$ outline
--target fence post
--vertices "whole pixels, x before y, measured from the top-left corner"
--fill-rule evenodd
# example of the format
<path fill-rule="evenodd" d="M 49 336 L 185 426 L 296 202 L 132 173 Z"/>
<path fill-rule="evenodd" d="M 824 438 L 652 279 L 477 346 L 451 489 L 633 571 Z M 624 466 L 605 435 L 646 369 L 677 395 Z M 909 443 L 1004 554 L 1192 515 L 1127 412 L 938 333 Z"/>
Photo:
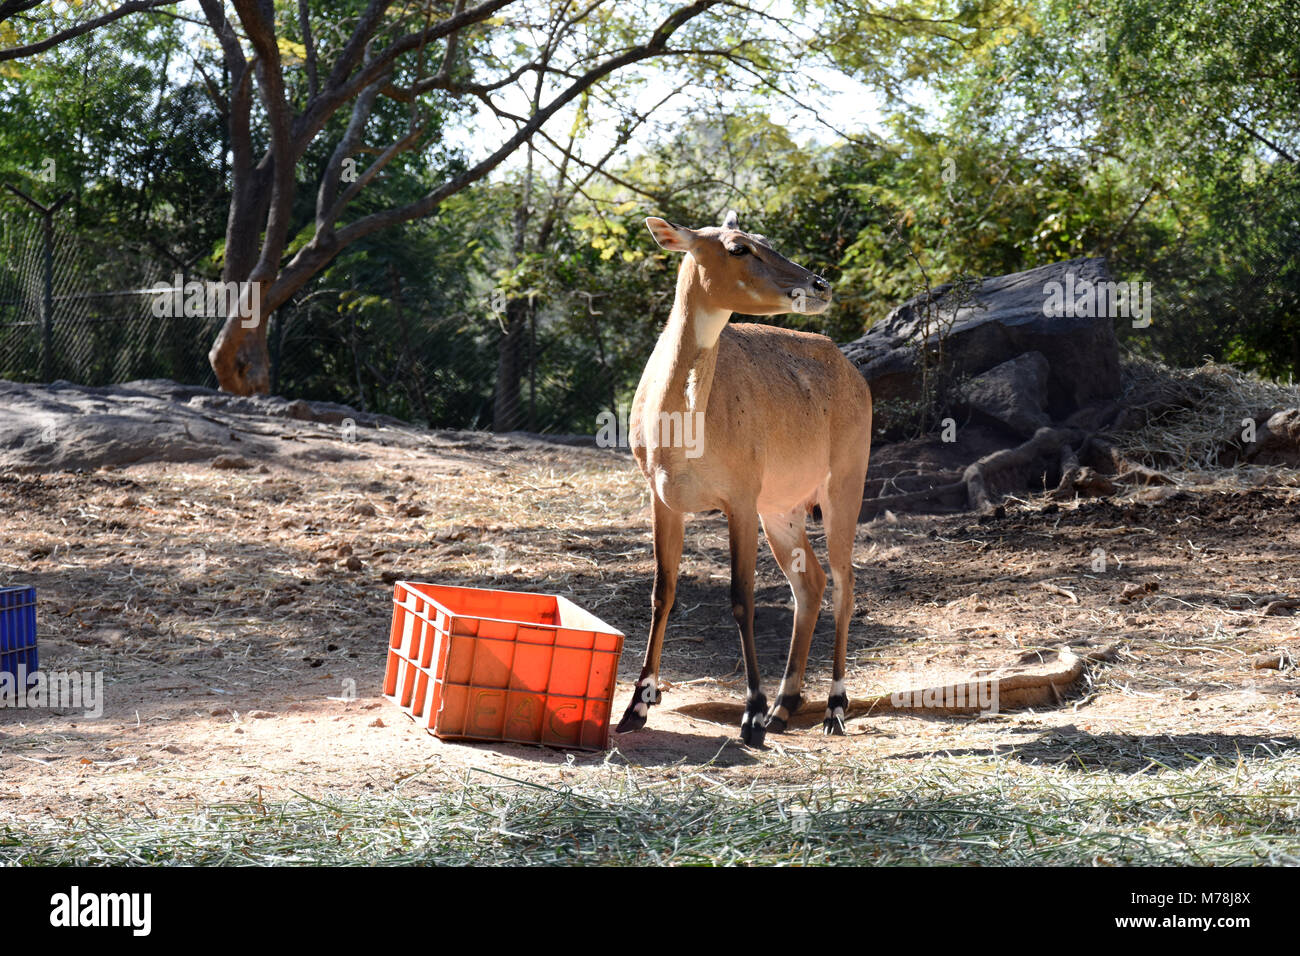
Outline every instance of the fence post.
<path fill-rule="evenodd" d="M 73 192 L 67 192 L 48 207 L 11 184 L 6 184 L 6 188 L 33 207 L 42 215 L 44 248 L 43 261 L 43 290 L 40 314 L 42 341 L 42 377 L 48 384 L 54 376 L 53 331 L 53 254 L 54 240 L 53 217 L 57 212 L 72 196 Z"/>

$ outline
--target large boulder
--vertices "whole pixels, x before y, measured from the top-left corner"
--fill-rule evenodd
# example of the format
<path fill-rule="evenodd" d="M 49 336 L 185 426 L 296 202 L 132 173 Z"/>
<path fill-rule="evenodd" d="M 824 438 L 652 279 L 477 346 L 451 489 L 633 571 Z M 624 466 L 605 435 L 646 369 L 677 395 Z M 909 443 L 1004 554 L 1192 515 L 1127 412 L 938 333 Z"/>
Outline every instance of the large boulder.
<path fill-rule="evenodd" d="M 963 399 L 972 419 L 1003 428 L 1027 440 L 1040 428 L 1052 424 L 1045 409 L 1048 399 L 1048 380 L 1050 376 L 1050 364 L 1040 352 L 1035 351 L 1022 354 L 979 375 L 964 385 Z"/>
<path fill-rule="evenodd" d="M 146 462 L 193 462 L 232 456 L 261 459 L 288 452 L 302 461 L 355 457 L 342 448 L 325 447 L 297 448 L 266 427 L 268 420 L 282 419 L 309 424 L 326 435 L 342 435 L 338 425 L 350 419 L 361 429 L 400 426 L 397 420 L 326 402 L 291 401 L 277 396 L 239 397 L 196 386 L 182 385 L 165 380 L 145 380 L 104 387 L 81 386 L 62 381 L 44 385 L 0 381 L 0 471 L 53 471 L 117 467 Z"/>
<path fill-rule="evenodd" d="M 1028 352 L 1040 352 L 1048 364 L 1046 412 L 1054 420 L 1060 420 L 1093 403 L 1116 399 L 1121 389 L 1118 349 L 1109 297 L 1095 294 L 1100 284 L 1111 294 L 1116 287 L 1103 259 L 1083 257 L 1004 276 L 983 279 L 973 284 L 944 284 L 903 303 L 856 341 L 840 347 L 869 382 L 876 402 L 915 401 L 920 395 L 919 351 L 923 340 L 934 356 L 939 354 L 941 330 L 944 373 L 954 380 L 975 377 Z M 926 312 L 930 313 L 930 335 L 925 336 Z"/>
<path fill-rule="evenodd" d="M 1270 415 L 1261 424 L 1257 422 L 1257 429 L 1254 442 L 1245 443 L 1239 460 L 1249 464 L 1264 465 L 1280 465 L 1294 468 L 1300 466 L 1300 409 L 1284 409 Z"/>
<path fill-rule="evenodd" d="M 177 398 L 169 399 L 125 386 L 119 389 L 79 387 L 63 381 L 43 386 L 0 381 L 0 469 L 24 471 L 76 470 L 153 461 L 183 462 L 209 459 L 231 450 L 238 438 L 227 425 L 185 407 Z M 254 438 L 243 444 L 245 451 L 261 451 L 263 443 Z"/>

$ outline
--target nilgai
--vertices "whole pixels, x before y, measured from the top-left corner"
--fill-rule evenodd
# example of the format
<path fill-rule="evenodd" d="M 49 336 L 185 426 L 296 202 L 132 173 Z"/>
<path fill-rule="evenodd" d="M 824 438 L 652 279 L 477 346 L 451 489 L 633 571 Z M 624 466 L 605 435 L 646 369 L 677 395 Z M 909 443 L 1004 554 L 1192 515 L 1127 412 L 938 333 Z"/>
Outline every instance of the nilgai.
<path fill-rule="evenodd" d="M 732 314 L 822 313 L 832 301 L 829 282 L 776 253 L 764 237 L 739 230 L 736 213 L 729 211 L 721 228 L 689 229 L 652 216 L 645 223 L 661 248 L 684 254 L 678 273 L 674 306 L 636 390 L 629 423 L 629 445 L 651 489 L 655 563 L 651 629 L 643 668 L 618 732 L 640 729 L 659 694 L 658 675 L 667 619 L 675 597 L 686 513 L 719 509 L 727 516 L 730 542 L 732 612 L 739 628 L 748 688 L 740 733 L 745 743 L 760 746 L 768 730 L 780 733 L 800 704 L 809 648 L 827 579 L 811 548 L 804 522 L 814 506 L 820 506 L 833 582 L 835 637 L 832 680 L 823 727 L 826 734 L 843 734 L 848 701 L 845 686 L 847 633 L 854 606 L 853 545 L 868 464 L 872 417 L 871 392 L 861 375 L 828 337 L 758 324 L 728 324 Z M 777 561 L 790 583 L 796 604 L 788 661 L 775 704 L 769 712 L 761 684 L 754 641 L 753 598 L 759 521 Z"/>

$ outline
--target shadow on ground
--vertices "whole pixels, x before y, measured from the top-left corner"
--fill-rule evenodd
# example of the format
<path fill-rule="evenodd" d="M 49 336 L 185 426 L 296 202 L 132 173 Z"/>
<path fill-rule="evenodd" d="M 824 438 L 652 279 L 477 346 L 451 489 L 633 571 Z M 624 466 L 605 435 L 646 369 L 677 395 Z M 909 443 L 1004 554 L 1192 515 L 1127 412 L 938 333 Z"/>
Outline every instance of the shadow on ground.
<path fill-rule="evenodd" d="M 1085 770 L 1103 770 L 1113 773 L 1154 773 L 1164 769 L 1189 769 L 1209 759 L 1270 758 L 1295 749 L 1300 742 L 1295 736 L 1275 736 L 1226 734 L 1142 735 L 1082 732 L 1070 726 L 1044 732 L 1039 728 L 1014 728 L 1011 733 L 1038 734 L 1036 739 L 1004 747 L 919 750 L 891 754 L 888 759 L 915 759 L 938 755 L 955 756 L 1011 757 L 1027 764 L 1072 765 Z"/>

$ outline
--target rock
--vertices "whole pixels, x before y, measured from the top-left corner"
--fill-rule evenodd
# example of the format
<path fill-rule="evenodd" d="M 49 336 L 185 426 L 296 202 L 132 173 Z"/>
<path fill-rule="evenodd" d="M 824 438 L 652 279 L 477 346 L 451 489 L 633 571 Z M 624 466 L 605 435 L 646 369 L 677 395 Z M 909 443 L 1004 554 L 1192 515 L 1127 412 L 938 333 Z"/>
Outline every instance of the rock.
<path fill-rule="evenodd" d="M 1154 592 L 1158 590 L 1160 586 L 1155 582 L 1150 581 L 1139 584 L 1129 584 L 1124 587 L 1118 599 L 1118 603 L 1125 604 L 1129 604 L 1143 596 Z"/>
<path fill-rule="evenodd" d="M 294 456 L 295 460 L 309 462 L 335 462 L 363 460 L 367 457 L 366 453 L 359 451 L 352 451 L 346 450 L 346 446 L 336 447 L 312 447 L 298 453 Z"/>
<path fill-rule="evenodd" d="M 305 463 L 355 461 L 371 457 L 365 446 L 374 444 L 444 452 L 474 450 L 504 456 L 510 448 L 529 450 L 552 445 L 565 436 L 528 436 L 518 432 L 510 439 L 486 433 L 446 430 L 430 432 L 395 419 L 330 402 L 291 400 L 277 396 L 236 396 L 200 386 L 183 385 L 166 380 L 143 380 L 108 386 L 82 386 L 63 381 L 46 384 L 0 381 L 0 472 L 90 471 L 153 462 L 207 462 L 226 454 L 252 461 L 260 473 L 269 473 L 268 463 L 298 470 Z M 578 436 L 571 444 L 585 444 L 595 440 Z M 291 421 L 292 433 L 279 434 Z M 372 430 L 362 441 L 360 430 Z"/>
<path fill-rule="evenodd" d="M 1076 497 L 1109 497 L 1119 492 L 1119 486 L 1107 476 L 1099 473 L 1087 466 L 1073 468 L 1063 476 L 1059 485 L 1050 495 L 1057 500 L 1071 500 Z"/>
<path fill-rule="evenodd" d="M 222 470 L 242 470 L 249 469 L 253 466 L 249 461 L 240 455 L 218 455 L 211 463 L 211 468 Z"/>
<path fill-rule="evenodd" d="M 0 469 L 19 471 L 69 471 L 152 461 L 190 462 L 210 459 L 225 452 L 232 442 L 230 426 L 209 419 L 182 405 L 169 406 L 167 401 L 123 385 L 116 390 L 81 387 L 60 382 L 47 387 L 0 381 Z M 255 454 L 264 447 L 252 439 L 242 443 L 243 450 Z"/>
<path fill-rule="evenodd" d="M 315 423 L 315 430 L 327 430 L 341 438 L 338 426 L 351 418 L 358 428 L 401 427 L 400 421 L 327 402 L 290 401 L 278 396 L 240 397 L 197 386 L 180 385 L 166 380 L 145 380 L 104 387 L 81 386 L 62 381 L 46 385 L 0 381 L 0 470 L 26 472 L 90 470 L 150 462 L 195 462 L 230 456 L 258 462 L 283 453 L 265 427 L 268 418 L 291 419 Z M 305 448 L 296 457 L 335 460 L 360 457 L 359 453 L 332 448 Z M 419 439 L 413 434 L 405 440 L 413 443 Z"/>
<path fill-rule="evenodd" d="M 864 497 L 868 500 L 877 497 L 924 490 L 957 480 L 968 465 L 982 457 L 1008 445 L 1002 430 L 972 423 L 957 428 L 954 441 L 946 442 L 934 435 L 880 445 L 872 449 Z M 954 509 L 965 508 L 965 491 L 957 494 L 950 503 Z M 449 535 L 435 540 L 454 540 Z"/>
<path fill-rule="evenodd" d="M 1257 427 L 1255 443 L 1245 443 L 1241 460 L 1250 464 L 1267 465 L 1300 466 L 1300 409 L 1286 409 L 1272 414 L 1262 425 Z"/>
<path fill-rule="evenodd" d="M 1118 485 L 1107 476 L 1100 474 L 1085 466 L 1080 469 L 1073 482 L 1076 493 L 1083 497 L 1106 497 L 1116 494 L 1119 490 Z"/>
<path fill-rule="evenodd" d="M 973 419 L 1002 427 L 1023 438 L 1030 438 L 1038 428 L 1052 423 L 1044 408 L 1048 397 L 1047 385 L 1050 369 L 1047 359 L 1038 351 L 1025 353 L 990 369 L 968 382 L 963 390 L 964 401 Z"/>
<path fill-rule="evenodd" d="M 341 425 L 350 420 L 358 427 L 373 428 L 383 425 L 393 427 L 405 425 L 399 420 L 388 416 L 366 413 L 342 404 L 321 401 L 291 400 L 278 396 L 259 395 L 251 396 L 239 396 L 195 386 L 180 386 L 164 380 L 129 383 L 135 387 L 184 400 L 191 407 L 237 414 L 278 418 L 332 425 Z"/>
<path fill-rule="evenodd" d="M 917 354 L 922 341 L 927 300 L 937 312 L 926 345 L 937 351 L 940 335 L 934 325 L 947 326 L 943 352 L 950 374 L 975 377 L 1027 352 L 1041 352 L 1048 364 L 1046 412 L 1054 420 L 1062 420 L 1084 406 L 1118 397 L 1121 387 L 1118 348 L 1109 308 L 1098 308 L 1095 293 L 1091 302 L 1084 291 L 1112 281 L 1104 258 L 1070 260 L 1004 276 L 983 279 L 970 289 L 947 283 L 902 304 L 859 339 L 840 348 L 870 383 L 875 401 L 916 400 L 920 387 Z M 1061 293 L 1072 292 L 1075 306 L 1049 316 L 1058 287 Z M 1115 286 L 1104 286 L 1108 294 Z"/>
<path fill-rule="evenodd" d="M 1259 654 L 1253 658 L 1252 665 L 1254 669 L 1265 669 L 1286 670 L 1295 666 L 1295 660 L 1290 651 L 1284 649 L 1277 651 L 1272 651 Z"/>

